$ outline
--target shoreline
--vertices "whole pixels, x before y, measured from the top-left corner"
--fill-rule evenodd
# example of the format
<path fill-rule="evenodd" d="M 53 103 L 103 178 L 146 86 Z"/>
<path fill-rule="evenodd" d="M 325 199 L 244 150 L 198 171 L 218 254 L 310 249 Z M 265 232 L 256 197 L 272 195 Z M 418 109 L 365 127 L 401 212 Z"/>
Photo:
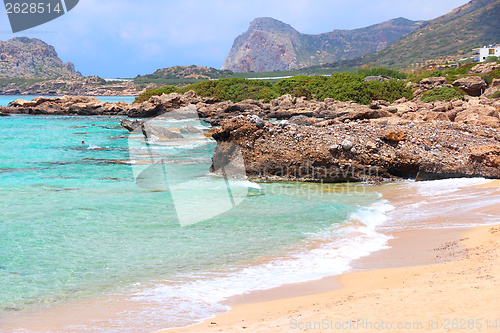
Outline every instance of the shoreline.
<path fill-rule="evenodd" d="M 427 227 L 422 229 L 422 224 L 416 225 L 414 230 L 406 230 L 403 223 L 399 231 L 385 229 L 382 233 L 394 236 L 389 241 L 390 248 L 377 251 L 351 263 L 351 270 L 341 275 L 259 291 L 232 297 L 222 304 L 232 307 L 229 312 L 206 320 L 203 323 L 183 328 L 166 329 L 157 332 L 198 332 L 215 331 L 220 332 L 269 331 L 266 327 L 255 326 L 262 323 L 275 325 L 267 320 L 280 321 L 275 332 L 290 332 L 289 323 L 283 322 L 288 313 L 298 313 L 295 317 L 304 316 L 301 311 L 307 311 L 319 314 L 330 311 L 330 305 L 334 300 L 346 298 L 349 302 L 351 293 L 367 292 L 372 303 L 377 303 L 383 293 L 369 288 L 381 288 L 388 291 L 401 286 L 401 281 L 407 279 L 408 271 L 418 270 L 415 276 L 421 276 L 439 266 L 459 262 L 471 253 L 466 251 L 470 246 L 461 242 L 470 236 L 464 236 L 484 229 L 488 230 L 493 226 L 476 226 L 460 227 L 463 221 L 469 220 L 481 224 L 481 220 L 475 220 L 478 208 L 463 207 L 465 214 L 458 219 L 452 217 L 451 221 L 456 223 L 456 227 L 443 228 L 443 221 L 436 217 L 444 213 L 435 206 L 425 208 L 439 212 L 433 216 L 422 219 Z M 18 318 L 2 327 L 14 329 L 21 322 L 25 329 L 36 331 L 64 331 L 64 328 L 75 327 L 76 322 L 82 325 L 99 322 L 108 327 L 104 322 L 130 307 L 137 309 L 137 305 L 129 304 L 125 295 L 114 297 L 85 300 L 63 304 L 31 313 L 19 313 Z M 395 183 L 371 188 L 400 209 L 412 202 L 425 203 L 428 199 L 421 195 L 420 185 L 416 186 L 405 183 Z M 459 187 L 461 195 L 466 194 L 466 201 L 459 198 L 448 201 L 451 206 L 467 204 L 474 206 L 470 200 L 488 198 L 489 195 L 498 195 L 500 181 L 495 181 L 480 185 L 463 185 Z M 487 200 L 487 204 L 480 207 L 480 213 L 499 216 L 500 209 Z M 395 272 L 396 278 L 386 281 L 379 276 L 388 272 Z M 161 304 L 145 304 L 140 306 L 155 308 Z M 242 320 L 249 324 L 245 329 L 239 326 Z M 155 332 L 155 330 L 148 330 L 145 324 L 143 332 Z M 433 193 L 433 205 L 440 205 L 439 200 L 434 202 L 435 198 Z M 498 198 L 493 198 L 493 202 L 498 202 Z M 359 310 L 358 315 L 364 312 Z"/>
<path fill-rule="evenodd" d="M 493 263 L 500 263 L 500 225 L 455 229 L 445 235 L 439 235 L 439 230 L 432 230 L 435 237 L 432 247 L 441 242 L 433 251 L 435 256 L 440 257 L 440 262 L 389 268 L 378 268 L 371 270 L 351 271 L 336 278 L 342 288 L 312 294 L 250 303 L 233 305 L 230 311 L 190 327 L 162 330 L 156 333 L 183 332 L 285 332 L 300 331 L 300 326 L 307 328 L 308 323 L 319 323 L 324 324 L 324 320 L 338 323 L 354 320 L 368 320 L 373 323 L 387 322 L 422 323 L 424 332 L 427 324 L 442 323 L 436 329 L 432 328 L 432 332 L 447 332 L 445 320 L 474 319 L 481 322 L 492 324 L 496 320 L 499 326 L 481 330 L 481 332 L 496 332 L 500 325 L 500 317 L 497 309 L 499 305 L 494 292 L 499 285 L 500 266 Z M 399 238 L 401 245 L 418 233 L 429 235 L 427 231 L 409 231 Z M 387 265 L 387 252 L 374 254 L 359 261 L 372 261 L 378 257 L 383 260 L 382 265 Z M 356 328 L 339 330 L 345 332 L 365 331 L 358 321 Z M 327 331 L 310 325 L 308 332 L 322 332 Z M 474 301 L 475 307 L 467 303 L 478 298 L 485 299 L 485 302 Z M 399 246 L 392 249 L 393 254 L 398 254 Z M 457 295 L 451 291 L 460 290 L 463 294 Z"/>
<path fill-rule="evenodd" d="M 442 253 L 435 250 L 440 247 L 453 243 L 453 248 L 458 251 L 462 246 L 456 242 L 466 233 L 474 229 L 466 227 L 461 228 L 439 229 L 430 229 L 395 232 L 390 235 L 394 237 L 387 242 L 389 247 L 372 253 L 368 256 L 355 260 L 351 264 L 351 269 L 343 274 L 324 277 L 320 279 L 297 283 L 287 284 L 274 288 L 254 291 L 247 294 L 233 296 L 222 304 L 232 306 L 253 304 L 276 300 L 306 296 L 328 292 L 344 288 L 339 281 L 343 275 L 358 272 L 370 271 L 382 269 L 421 266 L 443 262 L 455 255 L 451 253 Z"/>
<path fill-rule="evenodd" d="M 305 317 L 316 317 L 322 312 L 335 313 L 325 304 L 348 304 L 352 293 L 370 292 L 366 299 L 376 304 L 384 293 L 374 293 L 381 289 L 385 291 L 405 287 L 405 280 L 415 277 L 432 276 L 449 268 L 447 266 L 460 267 L 464 261 L 464 266 L 470 266 L 471 248 L 478 249 L 484 246 L 484 240 L 490 230 L 500 230 L 500 225 L 489 225 L 445 228 L 441 227 L 432 228 L 432 224 L 426 229 L 405 230 L 385 233 L 394 236 L 388 241 L 390 248 L 380 250 L 351 263 L 351 270 L 343 274 L 306 282 L 286 285 L 271 289 L 252 292 L 248 294 L 231 297 L 224 304 L 232 307 L 228 312 L 206 320 L 201 323 L 182 328 L 161 330 L 155 333 L 184 332 L 265 332 L 294 332 L 290 327 L 290 314 L 295 313 L 297 319 Z M 398 194 L 398 184 L 389 184 L 386 188 L 377 188 L 389 202 L 403 204 L 407 199 Z M 480 185 L 466 186 L 465 191 L 500 188 L 499 180 Z M 491 215 L 500 215 L 500 209 L 490 206 L 484 206 L 482 211 Z M 415 293 L 421 289 L 428 289 L 420 283 L 414 290 L 406 290 L 407 293 Z M 351 306 L 351 310 L 362 318 L 366 316 L 362 311 L 356 311 L 357 307 Z M 405 308 L 409 322 L 413 314 L 411 308 Z M 500 261 L 500 250 L 497 250 L 497 256 L 495 260 Z M 326 330 L 306 330 L 319 333 Z M 440 219 L 436 219 L 436 226 L 440 226 Z M 500 245 L 500 234 L 497 234 L 497 241 Z M 480 261 L 483 254 L 476 254 Z M 359 319 L 352 314 L 348 317 Z M 462 288 L 462 280 L 457 283 Z M 428 321 L 434 313 L 429 313 Z M 381 318 L 389 320 L 387 315 Z M 464 215 L 464 220 L 471 218 Z M 358 332 L 359 328 L 351 331 Z M 348 332 L 352 330 L 339 330 Z M 424 301 L 421 306 L 426 306 Z M 500 328 L 500 316 L 498 322 Z M 334 301 L 338 299 L 345 301 Z"/>

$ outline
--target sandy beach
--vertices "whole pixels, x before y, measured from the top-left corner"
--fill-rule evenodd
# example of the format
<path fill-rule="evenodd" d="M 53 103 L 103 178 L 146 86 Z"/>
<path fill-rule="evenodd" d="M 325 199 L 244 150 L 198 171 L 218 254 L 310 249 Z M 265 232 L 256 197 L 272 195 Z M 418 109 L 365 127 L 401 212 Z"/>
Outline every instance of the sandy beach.
<path fill-rule="evenodd" d="M 383 250 L 353 263 L 351 272 L 343 275 L 296 285 L 291 285 L 229 299 L 232 309 L 227 313 L 205 321 L 201 324 L 182 329 L 166 330 L 161 332 L 370 332 L 500 332 L 500 301 L 498 297 L 500 290 L 500 225 L 470 228 L 434 229 L 399 232 L 393 235 L 394 239 L 389 242 L 391 249 Z M 494 215 L 500 214 L 499 208 L 489 207 L 488 213 Z M 498 187 L 500 183 L 496 181 L 482 186 Z"/>
<path fill-rule="evenodd" d="M 387 248 L 352 262 L 350 271 L 343 275 L 326 277 L 319 280 L 293 284 L 231 297 L 224 303 L 232 308 L 229 312 L 190 327 L 159 331 L 164 333 L 179 332 L 430 332 L 500 332 L 499 276 L 500 272 L 500 226 L 497 222 L 500 215 L 499 203 L 500 182 L 496 181 L 480 185 L 464 185 L 445 195 L 439 194 L 431 183 L 410 183 L 394 184 L 366 189 L 378 192 L 404 213 L 397 215 L 396 224 L 383 232 L 391 236 Z M 0 331 L 65 332 L 80 332 L 98 325 L 103 331 L 118 332 L 121 314 L 160 308 L 165 305 L 153 302 L 135 302 L 128 293 L 66 302 L 26 312 L 19 312 L 0 318 Z M 137 323 L 140 332 L 152 332 L 148 318 Z M 402 208 L 416 204 L 417 216 L 411 215 L 414 210 Z M 161 322 L 168 323 L 170 317 L 164 316 Z M 447 182 L 438 188 L 447 188 Z M 487 223 L 492 225 L 474 226 Z"/>
<path fill-rule="evenodd" d="M 463 235 L 458 242 L 447 242 L 433 251 L 436 257 L 446 257 L 446 263 L 358 272 L 343 275 L 338 278 L 343 288 L 330 292 L 258 303 L 234 306 L 230 312 L 186 329 L 167 330 L 162 332 L 292 332 L 296 331 L 319 332 L 337 331 L 346 332 L 376 332 L 380 331 L 407 332 L 453 332 L 457 331 L 478 332 L 500 332 L 500 316 L 498 295 L 500 290 L 500 226 L 476 227 Z"/>

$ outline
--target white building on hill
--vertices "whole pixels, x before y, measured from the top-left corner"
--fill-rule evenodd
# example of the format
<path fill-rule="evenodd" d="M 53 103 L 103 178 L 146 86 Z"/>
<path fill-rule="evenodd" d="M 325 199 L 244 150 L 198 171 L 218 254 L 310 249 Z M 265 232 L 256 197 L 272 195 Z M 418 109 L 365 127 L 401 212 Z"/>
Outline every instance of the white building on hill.
<path fill-rule="evenodd" d="M 482 48 L 477 49 L 474 54 L 475 56 L 474 60 L 477 62 L 481 62 L 485 61 L 487 57 L 492 56 L 496 57 L 500 57 L 500 45 L 496 44 L 498 45 L 493 45 L 485 46 Z"/>

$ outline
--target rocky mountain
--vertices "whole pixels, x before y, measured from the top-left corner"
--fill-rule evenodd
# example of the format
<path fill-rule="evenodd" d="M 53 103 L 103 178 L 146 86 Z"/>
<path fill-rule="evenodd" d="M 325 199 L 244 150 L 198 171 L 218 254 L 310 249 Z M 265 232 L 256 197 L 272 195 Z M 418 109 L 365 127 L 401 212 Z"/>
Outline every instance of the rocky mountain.
<path fill-rule="evenodd" d="M 17 37 L 4 42 L 0 41 L 0 77 L 10 77 L 49 78 L 56 78 L 63 77 L 68 78 L 81 77 L 81 74 L 75 70 L 75 66 L 71 62 L 65 63 L 59 58 L 54 47 L 38 39 L 23 37 Z"/>
<path fill-rule="evenodd" d="M 335 30 L 327 33 L 316 35 L 302 34 L 289 25 L 272 18 L 259 18 L 252 21 L 248 30 L 237 38 L 221 69 L 227 69 L 237 72 L 287 70 L 322 64 L 339 60 L 354 58 L 381 50 L 422 26 L 425 22 L 417 22 L 399 18 L 364 28 L 352 30 Z"/>

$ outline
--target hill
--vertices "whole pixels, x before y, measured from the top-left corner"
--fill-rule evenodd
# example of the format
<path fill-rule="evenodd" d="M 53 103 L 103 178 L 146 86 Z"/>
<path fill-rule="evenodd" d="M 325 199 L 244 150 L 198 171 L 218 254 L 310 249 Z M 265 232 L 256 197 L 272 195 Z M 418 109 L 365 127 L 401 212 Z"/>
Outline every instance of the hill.
<path fill-rule="evenodd" d="M 451 12 L 428 22 L 422 27 L 410 35 L 373 56 L 373 63 L 379 66 L 418 67 L 431 63 L 442 63 L 472 56 L 472 50 L 492 43 L 500 42 L 500 0 L 475 0 L 455 9 Z"/>
<path fill-rule="evenodd" d="M 156 70 L 155 73 L 136 77 L 136 79 L 141 80 L 146 80 L 179 79 L 214 79 L 223 78 L 231 76 L 234 72 L 227 70 L 219 70 L 212 68 L 203 67 L 201 66 L 192 65 L 190 66 L 178 66 Z"/>
<path fill-rule="evenodd" d="M 47 44 L 39 39 L 23 37 L 17 37 L 4 42 L 0 41 L 0 77 L 19 77 L 43 79 L 51 79 L 63 77 L 66 78 L 81 77 L 80 73 L 76 71 L 74 66 L 71 62 L 65 63 L 59 58 L 57 53 L 53 46 Z"/>
<path fill-rule="evenodd" d="M 339 30 L 317 35 L 302 34 L 289 25 L 272 18 L 258 18 L 251 22 L 248 31 L 237 37 L 230 52 L 221 69 L 227 69 L 237 72 L 261 72 L 279 70 L 291 70 L 336 61 L 342 59 L 348 59 L 379 51 L 385 48 L 421 26 L 424 22 L 417 22 L 399 18 L 361 29 L 349 30 Z"/>
<path fill-rule="evenodd" d="M 322 65 L 323 68 L 334 68 L 357 67 L 369 64 L 376 66 L 395 68 L 407 68 L 414 69 L 434 63 L 442 63 L 454 61 L 464 58 L 473 57 L 473 49 L 486 45 L 500 42 L 500 0 L 473 0 L 447 14 L 425 23 L 422 27 L 406 37 L 379 52 L 353 59 L 329 64 Z"/>

